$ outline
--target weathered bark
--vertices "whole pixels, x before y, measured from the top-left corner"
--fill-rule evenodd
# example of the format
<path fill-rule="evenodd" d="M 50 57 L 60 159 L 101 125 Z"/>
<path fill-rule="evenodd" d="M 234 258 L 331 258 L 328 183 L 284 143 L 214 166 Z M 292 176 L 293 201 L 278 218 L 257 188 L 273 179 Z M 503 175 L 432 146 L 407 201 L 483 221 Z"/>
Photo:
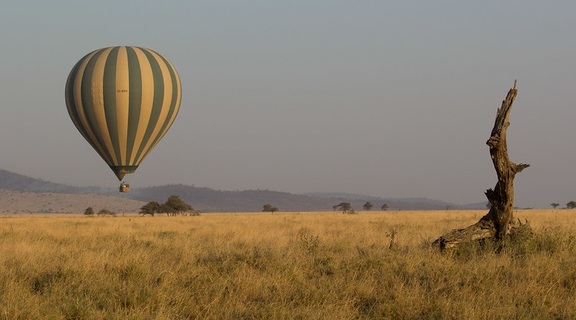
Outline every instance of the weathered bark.
<path fill-rule="evenodd" d="M 494 126 L 491 132 L 491 136 L 486 143 L 490 149 L 490 153 L 494 167 L 497 173 L 498 181 L 493 189 L 488 189 L 485 193 L 490 204 L 490 211 L 475 224 L 463 229 L 454 230 L 442 236 L 433 242 L 433 245 L 443 249 L 454 247 L 460 243 L 489 238 L 496 240 L 501 240 L 511 233 L 514 222 L 513 218 L 514 196 L 514 189 L 513 182 L 515 175 L 530 166 L 527 164 L 515 164 L 509 159 L 507 147 L 506 135 L 509 124 L 509 116 L 512 104 L 517 94 L 516 80 L 514 86 L 508 93 L 500 108 L 498 109 Z"/>

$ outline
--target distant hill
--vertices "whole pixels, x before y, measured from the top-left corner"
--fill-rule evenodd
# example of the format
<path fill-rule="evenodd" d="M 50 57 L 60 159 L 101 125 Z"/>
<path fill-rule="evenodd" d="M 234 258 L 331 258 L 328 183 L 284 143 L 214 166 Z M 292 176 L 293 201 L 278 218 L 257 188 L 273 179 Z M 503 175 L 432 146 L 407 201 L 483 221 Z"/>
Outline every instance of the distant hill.
<path fill-rule="evenodd" d="M 137 212 L 145 203 L 140 201 L 102 194 L 78 194 L 42 192 L 25 192 L 0 189 L 0 213 L 83 213 L 88 207 L 92 207 L 95 212 L 104 209 L 117 213 L 132 213 Z"/>
<path fill-rule="evenodd" d="M 0 169 L 0 189 L 25 192 L 33 192 L 40 193 L 44 192 L 76 194 L 83 193 L 110 193 L 114 190 L 97 187 L 76 187 L 62 184 L 54 183 L 14 173 Z"/>
<path fill-rule="evenodd" d="M 257 211 L 261 211 L 264 204 L 269 203 L 277 207 L 282 211 L 325 211 L 330 210 L 337 200 L 326 199 L 288 193 L 265 190 L 221 191 L 208 188 L 200 188 L 192 186 L 180 185 L 167 185 L 162 186 L 143 188 L 138 188 L 131 192 L 131 198 L 143 201 L 155 201 L 160 202 L 164 201 L 171 195 L 177 195 L 197 209 L 203 211 L 236 212 Z"/>
<path fill-rule="evenodd" d="M 6 171 L 0 169 L 0 188 L 13 193 L 0 192 L 0 212 L 10 211 L 7 203 L 17 203 L 4 201 L 8 196 L 12 199 L 25 196 L 30 202 L 29 208 L 25 206 L 26 201 L 19 201 L 17 208 L 20 212 L 34 212 L 38 210 L 49 212 L 75 212 L 82 211 L 89 206 L 93 206 L 95 210 L 105 207 L 96 203 L 104 203 L 108 206 L 115 204 L 118 212 L 129 212 L 138 211 L 141 206 L 149 201 L 164 202 L 170 195 L 177 195 L 196 209 L 205 212 L 246 212 L 261 211 L 263 205 L 269 203 L 277 207 L 281 211 L 330 211 L 334 205 L 344 202 L 349 202 L 355 210 L 361 211 L 365 202 L 370 201 L 373 205 L 373 210 L 379 210 L 384 203 L 388 205 L 389 210 L 434 210 L 457 209 L 480 209 L 485 208 L 485 204 L 475 204 L 464 206 L 458 206 L 442 201 L 423 198 L 383 198 L 363 195 L 342 193 L 320 193 L 296 194 L 266 190 L 227 191 L 177 184 L 140 188 L 132 188 L 130 193 L 124 194 L 118 193 L 117 189 L 93 187 L 77 187 L 49 182 Z M 32 201 L 32 199 L 48 203 L 58 203 L 49 207 Z M 65 197 L 66 194 L 83 196 Z M 34 193 L 43 195 L 35 198 Z M 98 199 L 95 203 L 91 199 Z M 65 202 L 75 203 L 69 205 Z"/>
<path fill-rule="evenodd" d="M 14 173 L 0 169 L 0 213 L 82 213 L 86 208 L 91 207 L 97 212 L 101 209 L 106 209 L 116 213 L 137 212 L 144 202 L 127 198 L 115 190 L 117 189 L 94 187 L 78 187 L 54 183 Z"/>

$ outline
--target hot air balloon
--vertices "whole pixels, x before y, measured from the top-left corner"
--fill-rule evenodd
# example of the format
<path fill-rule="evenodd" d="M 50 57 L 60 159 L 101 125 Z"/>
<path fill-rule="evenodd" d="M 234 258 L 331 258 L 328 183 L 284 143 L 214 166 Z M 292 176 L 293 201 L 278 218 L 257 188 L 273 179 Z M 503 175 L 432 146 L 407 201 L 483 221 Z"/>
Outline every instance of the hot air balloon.
<path fill-rule="evenodd" d="M 99 49 L 88 54 L 78 61 L 71 71 L 66 82 L 65 97 L 68 112 L 77 129 L 110 167 L 120 181 L 126 175 L 135 171 L 143 160 L 167 132 L 177 115 L 181 100 L 181 85 L 179 77 L 173 65 L 165 58 L 153 50 L 131 46 L 119 46 Z"/>

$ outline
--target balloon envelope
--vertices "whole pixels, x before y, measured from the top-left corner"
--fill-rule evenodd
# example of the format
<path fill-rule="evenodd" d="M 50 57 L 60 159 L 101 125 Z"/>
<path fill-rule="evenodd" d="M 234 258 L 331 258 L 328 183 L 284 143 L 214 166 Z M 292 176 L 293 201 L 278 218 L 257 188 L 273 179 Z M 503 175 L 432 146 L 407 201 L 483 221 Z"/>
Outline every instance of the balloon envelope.
<path fill-rule="evenodd" d="M 65 96 L 68 112 L 77 129 L 105 161 L 120 180 L 127 174 L 135 171 L 141 162 L 166 133 L 172 124 L 179 110 L 181 99 L 181 84 L 178 74 L 170 62 L 158 53 L 146 48 L 127 46 L 120 46 L 99 49 L 87 54 L 74 66 L 67 79 Z"/>

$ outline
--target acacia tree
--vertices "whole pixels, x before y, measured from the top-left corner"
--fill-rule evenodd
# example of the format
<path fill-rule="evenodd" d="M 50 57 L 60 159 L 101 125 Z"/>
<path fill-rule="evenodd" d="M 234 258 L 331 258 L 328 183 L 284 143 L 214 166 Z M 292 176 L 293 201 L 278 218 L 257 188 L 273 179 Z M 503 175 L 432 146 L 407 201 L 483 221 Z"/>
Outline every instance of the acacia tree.
<path fill-rule="evenodd" d="M 140 214 L 149 214 L 152 216 L 156 215 L 154 214 L 160 212 L 160 208 L 161 206 L 158 202 L 154 201 L 150 201 L 152 202 L 149 202 L 140 208 Z"/>
<path fill-rule="evenodd" d="M 84 215 L 91 216 L 93 216 L 95 213 L 92 207 L 89 207 L 84 211 Z"/>
<path fill-rule="evenodd" d="M 367 201 L 369 202 L 366 202 L 363 206 L 364 210 L 369 211 L 371 210 L 373 206 L 371 202 Z"/>
<path fill-rule="evenodd" d="M 263 207 L 262 211 L 265 212 L 271 212 L 272 214 L 277 211 L 278 211 L 278 208 L 268 203 L 268 204 L 263 205 Z"/>
<path fill-rule="evenodd" d="M 162 213 L 166 213 L 169 215 L 174 215 L 185 212 L 194 211 L 193 207 L 188 204 L 182 200 L 179 196 L 175 195 L 171 195 L 167 200 L 165 203 L 160 206 L 160 209 Z"/>
<path fill-rule="evenodd" d="M 381 209 L 383 211 L 387 211 L 389 207 L 387 203 L 383 203 L 385 204 L 382 204 Z"/>
<path fill-rule="evenodd" d="M 500 108 L 498 109 L 495 121 L 490 137 L 486 143 L 489 147 L 492 161 L 497 174 L 498 180 L 494 189 L 488 189 L 485 193 L 490 204 L 489 212 L 484 216 L 475 224 L 463 229 L 454 230 L 442 236 L 433 242 L 434 246 L 444 249 L 456 246 L 460 243 L 483 239 L 490 238 L 500 241 L 513 232 L 520 232 L 520 227 L 529 228 L 527 224 L 515 228 L 513 217 L 514 191 L 513 182 L 516 174 L 530 166 L 527 164 L 517 164 L 511 161 L 508 156 L 506 134 L 510 124 L 509 120 L 509 116 L 512 104 L 517 94 L 516 80 L 514 86 L 508 93 Z"/>
<path fill-rule="evenodd" d="M 566 206 L 568 209 L 572 209 L 576 208 L 576 201 L 571 201 L 567 203 Z"/>
<path fill-rule="evenodd" d="M 558 203 L 551 203 L 551 206 L 555 209 L 561 204 Z"/>
<path fill-rule="evenodd" d="M 341 202 L 340 204 L 333 206 L 334 211 L 335 210 L 339 209 L 342 210 L 342 213 L 347 213 L 351 214 L 356 212 L 352 209 L 350 202 Z"/>

